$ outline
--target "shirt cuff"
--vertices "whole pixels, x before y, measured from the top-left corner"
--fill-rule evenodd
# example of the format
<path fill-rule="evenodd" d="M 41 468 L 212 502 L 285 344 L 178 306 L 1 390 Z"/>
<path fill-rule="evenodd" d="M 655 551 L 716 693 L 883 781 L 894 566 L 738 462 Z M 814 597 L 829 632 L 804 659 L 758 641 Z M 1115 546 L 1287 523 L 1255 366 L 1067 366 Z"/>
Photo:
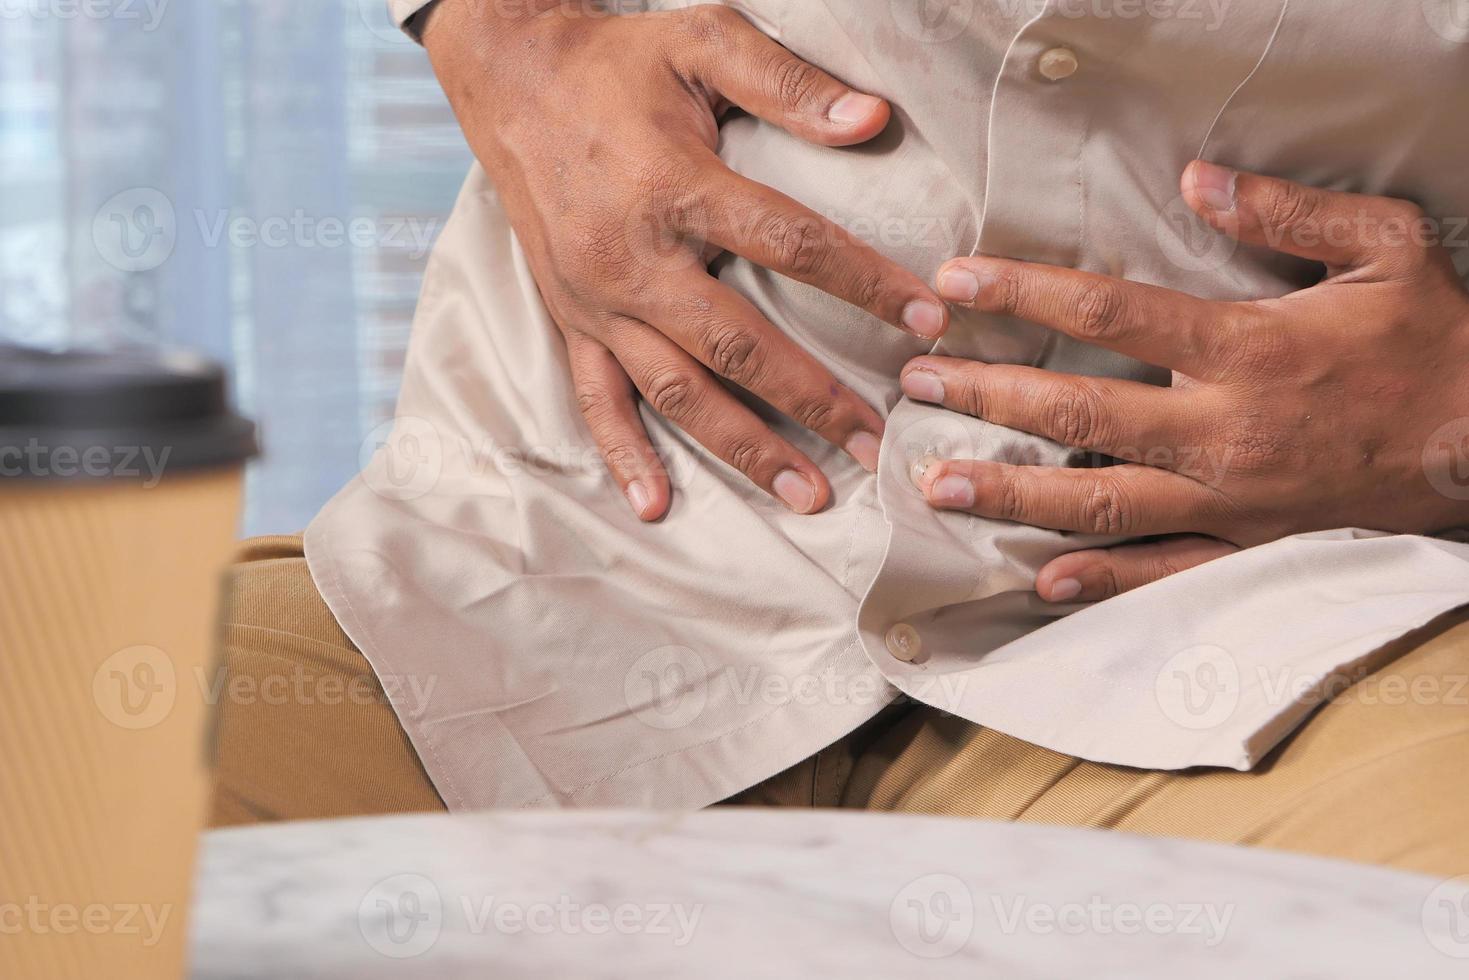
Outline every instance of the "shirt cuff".
<path fill-rule="evenodd" d="M 390 14 L 395 24 L 405 31 L 415 42 L 422 43 L 421 31 L 428 9 L 439 0 L 388 0 Z"/>

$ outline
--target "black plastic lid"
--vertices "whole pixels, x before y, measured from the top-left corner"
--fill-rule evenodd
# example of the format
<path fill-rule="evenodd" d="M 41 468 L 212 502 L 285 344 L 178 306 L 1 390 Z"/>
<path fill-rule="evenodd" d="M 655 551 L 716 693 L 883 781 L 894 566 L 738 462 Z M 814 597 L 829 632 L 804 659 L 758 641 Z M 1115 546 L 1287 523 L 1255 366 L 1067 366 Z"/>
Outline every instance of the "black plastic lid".
<path fill-rule="evenodd" d="M 165 473 L 239 464 L 258 453 L 255 425 L 234 413 L 228 404 L 226 377 L 222 367 L 191 354 L 147 348 L 57 353 L 0 344 L 0 479 L 23 477 L 53 479 L 100 478 L 158 480 Z"/>

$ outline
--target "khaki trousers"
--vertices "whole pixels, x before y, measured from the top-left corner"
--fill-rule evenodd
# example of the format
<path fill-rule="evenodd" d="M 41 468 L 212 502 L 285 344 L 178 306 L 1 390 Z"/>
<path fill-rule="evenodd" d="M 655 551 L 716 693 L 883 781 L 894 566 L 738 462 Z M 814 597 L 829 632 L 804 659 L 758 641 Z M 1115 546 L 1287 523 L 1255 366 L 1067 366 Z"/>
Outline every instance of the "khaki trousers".
<path fill-rule="evenodd" d="M 1469 610 L 1461 610 L 1398 642 L 1378 660 L 1386 665 L 1339 692 L 1254 771 L 1210 770 L 1155 772 L 1086 762 L 1037 747 L 920 705 L 897 705 L 823 752 L 728 801 L 736 805 L 845 807 L 1051 823 L 1267 847 L 1343 858 L 1449 876 L 1469 873 Z M 247 541 L 235 569 L 224 629 L 226 682 L 221 686 L 214 819 L 215 825 L 445 809 L 365 660 L 338 626 L 310 580 L 299 536 L 284 536 Z"/>

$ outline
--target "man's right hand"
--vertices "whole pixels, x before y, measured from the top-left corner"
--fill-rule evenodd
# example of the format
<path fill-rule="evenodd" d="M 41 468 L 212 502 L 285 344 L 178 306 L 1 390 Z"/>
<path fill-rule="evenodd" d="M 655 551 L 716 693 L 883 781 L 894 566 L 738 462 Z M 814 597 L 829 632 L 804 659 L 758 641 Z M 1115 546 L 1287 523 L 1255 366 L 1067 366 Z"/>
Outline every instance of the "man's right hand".
<path fill-rule="evenodd" d="M 827 504 L 831 489 L 820 469 L 725 388 L 720 377 L 743 387 L 875 471 L 883 419 L 744 298 L 708 273 L 711 258 L 725 250 L 841 298 L 914 335 L 933 340 L 948 327 L 947 308 L 921 280 L 786 195 L 732 173 L 716 154 L 720 116 L 735 106 L 817 144 L 843 147 L 871 140 L 888 125 L 890 108 L 803 62 L 725 6 L 707 4 L 673 12 L 611 16 L 580 1 L 528 0 L 501 11 L 489 0 L 441 0 L 428 18 L 423 41 L 473 151 L 497 187 L 548 309 L 565 336 L 579 405 L 611 471 L 642 520 L 660 519 L 670 503 L 669 481 L 638 413 L 638 393 L 657 411 L 797 513 L 815 513 Z"/>

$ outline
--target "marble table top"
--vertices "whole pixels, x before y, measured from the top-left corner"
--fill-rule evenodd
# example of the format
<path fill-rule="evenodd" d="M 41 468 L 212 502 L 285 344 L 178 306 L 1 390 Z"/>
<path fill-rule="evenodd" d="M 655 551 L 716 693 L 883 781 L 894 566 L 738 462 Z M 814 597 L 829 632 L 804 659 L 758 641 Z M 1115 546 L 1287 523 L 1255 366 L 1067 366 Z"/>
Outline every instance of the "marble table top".
<path fill-rule="evenodd" d="M 1469 977 L 1469 878 L 1449 881 L 1285 854 L 1058 828 L 885 815 L 724 809 L 684 814 L 529 812 L 333 821 L 214 832 L 205 840 L 193 924 L 195 980 L 374 980 L 388 977 L 677 978 L 946 976 L 1014 980 L 1035 977 L 1219 978 Z"/>

